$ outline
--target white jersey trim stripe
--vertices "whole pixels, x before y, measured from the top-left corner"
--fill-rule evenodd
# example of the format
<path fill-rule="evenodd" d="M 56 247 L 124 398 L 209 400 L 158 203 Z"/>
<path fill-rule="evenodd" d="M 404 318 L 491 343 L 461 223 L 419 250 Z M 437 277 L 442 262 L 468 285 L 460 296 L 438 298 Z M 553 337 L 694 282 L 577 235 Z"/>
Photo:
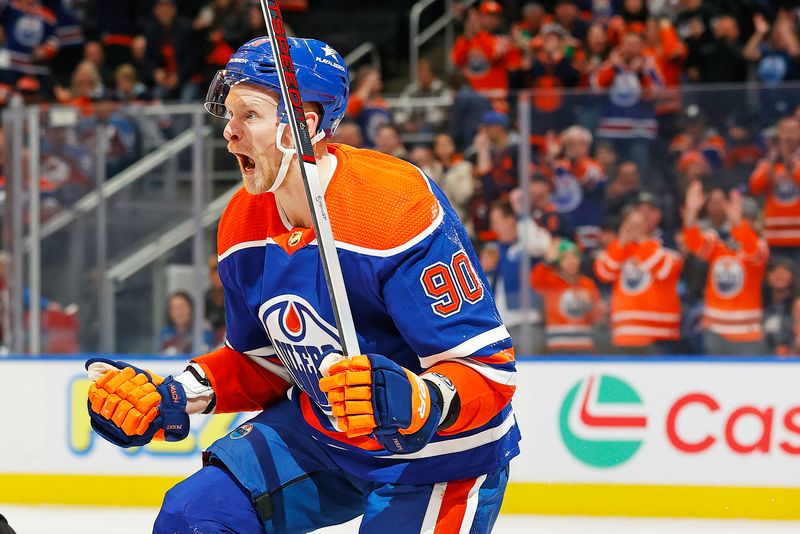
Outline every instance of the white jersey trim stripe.
<path fill-rule="evenodd" d="M 664 280 L 670 273 L 675 262 L 674 258 L 670 255 L 666 254 L 665 258 L 662 266 L 655 275 L 658 280 Z"/>
<path fill-rule="evenodd" d="M 742 310 L 727 310 L 708 307 L 704 309 L 704 315 L 710 318 L 724 320 L 759 320 L 762 318 L 763 314 L 762 310 L 758 309 Z"/>
<path fill-rule="evenodd" d="M 572 337 L 552 336 L 547 338 L 547 343 L 550 348 L 561 347 L 569 348 L 570 347 L 580 348 L 593 346 L 594 342 L 592 337 Z"/>
<path fill-rule="evenodd" d="M 488 476 L 484 474 L 477 478 L 474 484 L 468 494 L 464 515 L 461 526 L 459 530 L 459 534 L 469 534 L 476 514 L 479 501 L 479 490 Z"/>
<path fill-rule="evenodd" d="M 764 237 L 768 239 L 781 238 L 800 238 L 800 230 L 772 230 L 768 228 L 764 232 Z"/>
<path fill-rule="evenodd" d="M 656 264 L 664 258 L 665 254 L 663 249 L 659 248 L 649 257 L 640 263 L 640 268 L 644 270 L 651 271 Z"/>
<path fill-rule="evenodd" d="M 435 530 L 438 517 L 448 483 L 444 482 L 434 484 L 430 498 L 424 516 L 420 532 L 422 534 L 433 534 Z"/>
<path fill-rule="evenodd" d="M 554 334 L 565 333 L 569 334 L 580 333 L 589 333 L 593 331 L 593 327 L 590 325 L 577 325 L 579 324 L 571 325 L 562 325 L 546 326 L 546 334 Z"/>
<path fill-rule="evenodd" d="M 267 357 L 272 356 L 276 356 L 277 354 L 273 346 L 267 346 L 266 347 L 244 351 L 244 353 L 250 356 Z"/>
<path fill-rule="evenodd" d="M 269 361 L 262 357 L 246 354 L 248 358 L 260 366 L 278 376 L 291 384 L 295 384 L 295 381 L 285 367 Z"/>
<path fill-rule="evenodd" d="M 464 357 L 472 355 L 477 351 L 485 347 L 511 337 L 503 324 L 493 329 L 482 333 L 448 350 L 435 354 L 419 358 L 422 368 L 426 369 L 439 362 L 445 360 Z"/>
<path fill-rule="evenodd" d="M 418 452 L 407 454 L 395 454 L 375 457 L 377 458 L 396 460 L 396 459 L 407 460 L 435 457 L 455 453 L 463 452 L 498 441 L 513 428 L 516 422 L 513 412 L 510 412 L 500 425 L 485 430 L 473 435 L 465 437 L 452 439 L 445 441 L 430 443 Z"/>
<path fill-rule="evenodd" d="M 469 367 L 494 382 L 505 385 L 516 385 L 516 373 L 502 370 L 494 368 L 486 364 L 472 360 L 468 358 L 458 360 L 459 363 Z"/>
<path fill-rule="evenodd" d="M 680 314 L 657 312 L 652 312 L 640 310 L 631 310 L 633 311 L 616 312 L 611 314 L 611 318 L 612 322 L 631 320 L 655 321 L 668 322 L 680 321 Z"/>
<path fill-rule="evenodd" d="M 601 262 L 596 264 L 596 269 L 599 276 L 605 280 L 611 281 L 615 280 L 618 276 L 618 271 L 612 272 L 611 270 L 607 269 L 605 265 Z"/>
<path fill-rule="evenodd" d="M 756 322 L 755 323 L 738 325 L 725 325 L 713 323 L 708 324 L 708 329 L 713 332 L 720 334 L 728 334 L 732 335 L 743 334 L 761 333 L 762 329 L 760 323 Z"/>
<path fill-rule="evenodd" d="M 599 260 L 604 263 L 607 269 L 619 270 L 620 266 L 618 262 L 614 260 L 604 251 L 599 255 Z"/>
<path fill-rule="evenodd" d="M 766 216 L 764 220 L 767 227 L 774 226 L 781 226 L 800 225 L 800 217 L 784 216 Z"/>
<path fill-rule="evenodd" d="M 243 242 L 232 246 L 218 256 L 218 262 L 220 262 L 232 254 L 240 250 L 250 248 L 261 247 L 265 247 L 269 239 L 264 240 L 250 241 Z"/>
<path fill-rule="evenodd" d="M 624 326 L 620 327 L 612 327 L 612 336 L 631 335 L 654 336 L 663 337 L 680 336 L 680 330 L 676 328 L 661 328 L 641 326 Z"/>

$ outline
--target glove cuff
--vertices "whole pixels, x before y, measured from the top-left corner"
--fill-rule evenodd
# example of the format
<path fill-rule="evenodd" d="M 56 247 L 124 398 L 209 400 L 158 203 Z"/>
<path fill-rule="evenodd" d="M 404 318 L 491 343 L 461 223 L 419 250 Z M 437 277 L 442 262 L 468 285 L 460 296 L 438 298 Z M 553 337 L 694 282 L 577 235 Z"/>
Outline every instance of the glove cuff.
<path fill-rule="evenodd" d="M 439 399 L 439 408 L 440 416 L 437 427 L 437 431 L 445 430 L 454 424 L 460 414 L 461 403 L 459 395 L 453 383 L 447 376 L 434 372 L 423 374 L 422 379 L 430 386 L 429 388 L 439 395 L 432 395 Z"/>
<path fill-rule="evenodd" d="M 189 417 L 186 411 L 187 398 L 186 393 L 182 384 L 176 381 L 171 377 L 167 377 L 163 383 L 156 388 L 161 397 L 162 401 L 159 407 L 159 416 L 162 420 L 160 426 L 164 431 L 164 437 L 166 441 L 180 441 L 188 436 L 190 425 Z"/>

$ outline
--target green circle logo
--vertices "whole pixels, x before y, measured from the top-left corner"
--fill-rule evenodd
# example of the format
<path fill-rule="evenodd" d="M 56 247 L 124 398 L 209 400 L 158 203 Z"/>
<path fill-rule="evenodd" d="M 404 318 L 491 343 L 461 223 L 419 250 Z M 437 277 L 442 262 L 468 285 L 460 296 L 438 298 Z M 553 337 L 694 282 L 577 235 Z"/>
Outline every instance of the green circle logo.
<path fill-rule="evenodd" d="M 585 380 L 581 380 L 570 389 L 562 404 L 559 418 L 561 435 L 566 447 L 574 457 L 585 464 L 597 468 L 607 468 L 616 466 L 629 461 L 641 446 L 647 423 L 642 400 L 636 391 L 625 381 L 610 375 L 592 375 Z"/>

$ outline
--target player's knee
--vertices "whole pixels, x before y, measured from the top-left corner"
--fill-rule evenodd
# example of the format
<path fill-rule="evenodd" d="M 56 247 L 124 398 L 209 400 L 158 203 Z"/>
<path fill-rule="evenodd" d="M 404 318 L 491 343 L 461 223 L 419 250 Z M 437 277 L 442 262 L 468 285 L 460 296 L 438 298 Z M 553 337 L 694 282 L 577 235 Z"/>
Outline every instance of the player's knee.
<path fill-rule="evenodd" d="M 193 499 L 191 495 L 186 492 L 183 487 L 189 482 L 189 478 L 174 487 L 166 493 L 160 510 L 155 522 L 153 529 L 154 534 L 175 534 L 187 532 L 195 532 L 189 522 L 195 523 L 198 518 L 192 517 L 193 513 L 191 503 Z"/>
<path fill-rule="evenodd" d="M 207 466 L 169 490 L 166 494 L 153 528 L 154 534 L 182 534 L 234 532 L 263 532 L 261 524 L 246 492 L 226 470 L 213 466 Z"/>

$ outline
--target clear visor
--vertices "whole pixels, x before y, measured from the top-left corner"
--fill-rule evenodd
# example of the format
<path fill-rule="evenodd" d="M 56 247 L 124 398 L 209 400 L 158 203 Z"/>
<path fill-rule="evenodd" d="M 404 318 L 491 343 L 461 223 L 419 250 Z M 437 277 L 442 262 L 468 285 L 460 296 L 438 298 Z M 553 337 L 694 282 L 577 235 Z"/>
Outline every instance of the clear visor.
<path fill-rule="evenodd" d="M 204 105 L 206 109 L 211 115 L 224 119 L 228 118 L 225 102 L 231 87 L 239 83 L 247 81 L 247 78 L 240 78 L 230 75 L 227 70 L 218 70 L 209 87 Z"/>

